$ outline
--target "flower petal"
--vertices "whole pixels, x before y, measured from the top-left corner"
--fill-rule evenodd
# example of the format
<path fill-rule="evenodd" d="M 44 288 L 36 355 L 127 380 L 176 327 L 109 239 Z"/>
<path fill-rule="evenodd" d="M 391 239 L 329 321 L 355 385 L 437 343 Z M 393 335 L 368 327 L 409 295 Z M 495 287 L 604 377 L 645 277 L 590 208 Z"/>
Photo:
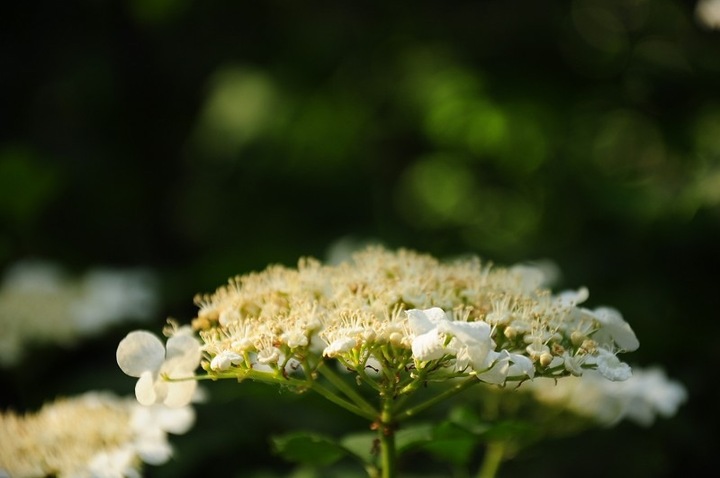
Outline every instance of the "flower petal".
<path fill-rule="evenodd" d="M 438 332 L 437 327 L 427 332 L 417 336 L 413 339 L 411 348 L 412 348 L 413 357 L 418 360 L 425 361 L 435 360 L 441 358 L 447 351 L 444 345 L 444 339 Z"/>
<path fill-rule="evenodd" d="M 330 344 L 323 350 L 323 355 L 327 357 L 333 358 L 341 354 L 349 351 L 357 345 L 357 341 L 353 338 L 349 337 L 342 337 L 335 340 Z"/>
<path fill-rule="evenodd" d="M 116 353 L 116 360 L 123 372 L 130 376 L 139 377 L 146 371 L 154 371 L 158 370 L 164 360 L 165 350 L 163 344 L 158 337 L 149 332 L 143 331 L 132 331 L 119 344 Z"/>
<path fill-rule="evenodd" d="M 477 377 L 484 382 L 494 384 L 500 384 L 504 383 L 507 377 L 508 373 L 510 357 L 508 351 L 504 349 L 499 352 L 500 353 L 492 352 L 488 356 L 493 363 L 490 369 L 477 374 Z"/>
<path fill-rule="evenodd" d="M 184 406 L 186 407 L 174 408 L 163 407 L 153 411 L 156 415 L 155 420 L 159 427 L 163 430 L 170 433 L 178 435 L 186 433 L 195 423 L 195 410 L 190 406 Z"/>
<path fill-rule="evenodd" d="M 508 375 L 512 376 L 519 375 L 525 375 L 530 378 L 534 378 L 535 369 L 534 365 L 531 359 L 523 355 L 519 354 L 510 354 L 510 358 L 513 363 L 508 372 Z"/>
<path fill-rule="evenodd" d="M 193 372 L 199 365 L 201 357 L 200 343 L 191 335 L 176 335 L 168 339 L 167 344 L 166 362 L 172 362 L 172 370 L 181 373 Z"/>
<path fill-rule="evenodd" d="M 438 323 L 438 331 L 454 336 L 462 343 L 468 345 L 477 342 L 485 342 L 489 340 L 491 331 L 490 325 L 485 322 L 478 321 L 474 322 L 448 321 Z"/>
<path fill-rule="evenodd" d="M 628 379 L 632 376 L 632 370 L 629 365 L 621 361 L 612 353 L 601 351 L 596 360 L 597 371 L 606 378 L 612 381 L 624 381 Z"/>
<path fill-rule="evenodd" d="M 621 314 L 617 310 L 606 307 L 595 309 L 593 316 L 602 324 L 601 330 L 593 336 L 597 340 L 602 341 L 602 336 L 606 335 L 625 351 L 633 351 L 639 348 L 639 342 L 634 332 L 628 323 L 623 319 Z"/>
<path fill-rule="evenodd" d="M 158 428 L 154 428 L 150 430 L 146 430 L 136 441 L 135 446 L 138 454 L 143 461 L 151 465 L 161 465 L 167 462 L 172 455 L 172 449 L 167 440 L 166 433 Z"/>
<path fill-rule="evenodd" d="M 167 382 L 167 393 L 163 403 L 169 407 L 174 408 L 183 407 L 187 405 L 191 402 L 197 386 L 197 380 L 185 380 L 187 381 L 171 382 Z"/>
<path fill-rule="evenodd" d="M 436 327 L 438 323 L 447 320 L 447 315 L 441 308 L 437 307 L 423 310 L 417 309 L 411 309 L 406 311 L 411 331 L 416 335 L 421 335 Z"/>
<path fill-rule="evenodd" d="M 232 365 L 237 365 L 243 362 L 243 356 L 234 352 L 227 350 L 223 350 L 212 359 L 210 365 L 210 369 L 217 371 L 225 371 L 229 369 Z"/>
<path fill-rule="evenodd" d="M 135 389 L 136 398 L 140 404 L 148 406 L 153 404 L 156 402 L 157 396 L 154 385 L 154 378 L 152 372 L 146 371 L 141 374 L 139 379 L 136 384 Z"/>

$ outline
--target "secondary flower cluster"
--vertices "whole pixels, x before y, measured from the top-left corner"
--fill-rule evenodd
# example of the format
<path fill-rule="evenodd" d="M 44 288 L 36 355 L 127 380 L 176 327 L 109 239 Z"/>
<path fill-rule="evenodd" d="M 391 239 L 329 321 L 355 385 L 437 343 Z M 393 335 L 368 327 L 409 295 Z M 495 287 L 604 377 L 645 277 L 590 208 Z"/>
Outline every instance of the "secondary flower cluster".
<path fill-rule="evenodd" d="M 113 324 L 127 320 L 147 320 L 156 312 L 158 303 L 158 288 L 154 274 L 144 269 L 92 269 L 79 277 L 72 277 L 58 265 L 47 262 L 28 261 L 15 264 L 4 272 L 0 289 L 0 366 L 13 366 L 22 359 L 28 343 L 70 344 L 82 338 L 95 334 Z"/>
<path fill-rule="evenodd" d="M 300 259 L 297 269 L 274 265 L 263 271 L 235 277 L 213 294 L 195 298 L 200 311 L 191 324 L 201 341 L 196 343 L 186 328 L 171 330 L 165 353 L 158 339 L 146 332 L 132 332 L 118 347 L 118 361 L 126 373 L 140 378 L 136 391 L 142 403 L 158 401 L 176 405 L 186 403 L 192 391 L 186 390 L 175 397 L 160 380 L 189 378 L 199 362 L 210 377 L 258 378 L 259 374 L 287 378 L 298 375 L 310 378 L 324 358 L 334 359 L 365 381 L 371 381 L 374 373 L 390 377 L 417 377 L 424 382 L 471 375 L 486 383 L 501 384 L 544 376 L 582 375 L 585 369 L 595 369 L 609 380 L 624 380 L 631 376 L 630 367 L 615 356 L 620 352 L 635 350 L 639 345 L 634 333 L 618 312 L 609 308 L 589 309 L 578 306 L 589 296 L 586 288 L 556 295 L 543 286 L 544 278 L 539 269 L 523 266 L 504 268 L 483 264 L 475 256 L 445 263 L 429 255 L 403 249 L 392 251 L 379 247 L 369 247 L 354 254 L 351 261 L 327 266 L 314 259 Z M 182 381 L 171 381 L 170 386 L 188 386 Z"/>
<path fill-rule="evenodd" d="M 78 397 L 61 399 L 46 405 L 38 413 L 21 415 L 10 412 L 0 414 L 0 476 L 24 477 L 29 478 L 50 476 L 80 478 L 111 477 L 139 478 L 142 463 L 157 465 L 165 463 L 173 453 L 168 440 L 168 433 L 179 434 L 185 433 L 194 424 L 195 416 L 193 409 L 189 406 L 171 409 L 160 405 L 144 407 L 131 398 L 121 398 L 109 393 L 89 392 Z"/>
<path fill-rule="evenodd" d="M 522 389 L 540 402 L 557 407 L 561 407 L 575 414 L 590 418 L 603 426 L 612 426 L 626 418 L 642 426 L 651 426 L 658 415 L 667 419 L 673 416 L 688 397 L 685 387 L 677 381 L 669 379 L 662 368 L 656 366 L 647 368 L 634 367 L 632 377 L 622 382 L 610 382 L 606 380 L 595 371 L 588 371 L 581 377 L 572 377 L 556 382 L 545 380 L 537 380 Z"/>

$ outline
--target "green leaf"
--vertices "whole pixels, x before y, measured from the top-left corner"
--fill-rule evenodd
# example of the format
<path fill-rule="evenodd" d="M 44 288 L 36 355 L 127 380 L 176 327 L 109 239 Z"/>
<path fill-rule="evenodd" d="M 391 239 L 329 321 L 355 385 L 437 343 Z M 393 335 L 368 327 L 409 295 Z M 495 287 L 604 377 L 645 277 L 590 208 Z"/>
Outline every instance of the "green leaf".
<path fill-rule="evenodd" d="M 503 441 L 515 439 L 519 437 L 526 439 L 532 439 L 538 435 L 538 428 L 529 422 L 518 420 L 505 420 L 492 425 L 483 435 L 483 438 L 487 441 Z"/>
<path fill-rule="evenodd" d="M 433 425 L 429 424 L 419 424 L 408 427 L 404 427 L 398 430 L 395 437 L 397 451 L 401 453 L 410 449 L 421 445 L 432 440 L 433 438 Z"/>
<path fill-rule="evenodd" d="M 376 432 L 364 432 L 345 436 L 341 441 L 341 445 L 345 450 L 358 458 L 364 463 L 371 463 L 375 462 L 379 449 L 376 443 L 378 436 Z M 433 425 L 429 424 L 420 424 L 407 427 L 403 427 L 396 431 L 395 439 L 396 441 L 396 449 L 399 455 L 413 448 L 419 447 L 433 439 Z"/>
<path fill-rule="evenodd" d="M 317 466 L 326 466 L 336 462 L 344 456 L 348 454 L 347 450 L 338 444 L 331 438 L 317 434 L 300 432 L 296 432 L 272 438 L 273 450 L 279 455 L 288 461 Z"/>
<path fill-rule="evenodd" d="M 375 441 L 377 437 L 377 433 L 369 432 L 364 432 L 347 435 L 341 439 L 341 445 L 349 452 L 358 458 L 364 463 L 372 463 L 375 459 Z"/>
<path fill-rule="evenodd" d="M 474 434 L 478 435 L 486 432 L 490 428 L 488 424 L 481 419 L 473 408 L 468 406 L 456 406 L 449 413 L 448 421 Z"/>
<path fill-rule="evenodd" d="M 433 435 L 432 440 L 424 444 L 423 448 L 440 460 L 449 462 L 455 465 L 466 465 L 470 460 L 477 445 L 480 440 L 479 436 L 452 422 L 445 422 L 436 427 L 433 431 Z"/>

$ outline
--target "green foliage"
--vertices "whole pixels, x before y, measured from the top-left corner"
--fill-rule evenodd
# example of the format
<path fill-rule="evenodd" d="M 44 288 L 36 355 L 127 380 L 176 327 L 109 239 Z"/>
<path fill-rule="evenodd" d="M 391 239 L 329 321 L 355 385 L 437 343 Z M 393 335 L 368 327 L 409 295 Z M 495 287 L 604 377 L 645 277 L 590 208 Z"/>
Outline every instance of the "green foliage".
<path fill-rule="evenodd" d="M 337 444 L 332 439 L 313 433 L 294 432 L 294 433 L 273 438 L 272 441 L 274 451 L 285 459 L 289 461 L 301 463 L 306 465 L 325 466 L 330 465 L 349 453 L 348 451 Z"/>

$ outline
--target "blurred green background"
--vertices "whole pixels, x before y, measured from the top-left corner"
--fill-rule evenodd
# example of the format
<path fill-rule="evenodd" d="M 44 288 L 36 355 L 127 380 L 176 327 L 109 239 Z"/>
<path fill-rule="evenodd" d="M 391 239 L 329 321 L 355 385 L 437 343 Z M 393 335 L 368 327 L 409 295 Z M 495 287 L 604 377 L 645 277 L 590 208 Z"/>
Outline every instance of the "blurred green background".
<path fill-rule="evenodd" d="M 628 424 L 544 444 L 519 456 L 499 476 L 698 476 L 716 457 L 720 422 L 714 373 L 718 370 L 720 238 L 720 33 L 702 25 L 695 16 L 695 2 L 674 0 L 623 0 L 399 2 L 256 2 L 173 0 L 7 2 L 0 10 L 0 267 L 31 257 L 55 261 L 79 273 L 95 266 L 149 267 L 161 275 L 163 307 L 155 322 L 142 327 L 159 332 L 168 315 L 187 323 L 194 315 L 193 295 L 214 290 L 232 275 L 261 269 L 271 262 L 293 266 L 300 255 L 324 259 L 335 241 L 379 241 L 390 247 L 408 247 L 443 257 L 470 252 L 500 264 L 549 259 L 563 271 L 557 288 L 589 287 L 589 306 L 611 305 L 619 309 L 640 338 L 641 348 L 625 358 L 634 365 L 659 365 L 688 388 L 689 401 L 673 419 L 660 419 L 651 430 Z M 172 463 L 148 470 L 147 476 L 196 476 L 210 467 L 226 476 L 259 476 L 289 469 L 269 451 L 269 435 L 298 427 L 333 433 L 366 425 L 313 398 L 290 396 L 266 387 L 223 383 L 208 386 L 213 401 L 198 407 L 198 424 L 188 435 L 172 438 L 179 452 Z M 17 367 L 0 369 L 2 409 L 32 410 L 56 396 L 103 388 L 131 394 L 135 382 L 117 369 L 114 358 L 116 343 L 138 324 L 124 324 L 72 347 L 38 347 Z"/>

